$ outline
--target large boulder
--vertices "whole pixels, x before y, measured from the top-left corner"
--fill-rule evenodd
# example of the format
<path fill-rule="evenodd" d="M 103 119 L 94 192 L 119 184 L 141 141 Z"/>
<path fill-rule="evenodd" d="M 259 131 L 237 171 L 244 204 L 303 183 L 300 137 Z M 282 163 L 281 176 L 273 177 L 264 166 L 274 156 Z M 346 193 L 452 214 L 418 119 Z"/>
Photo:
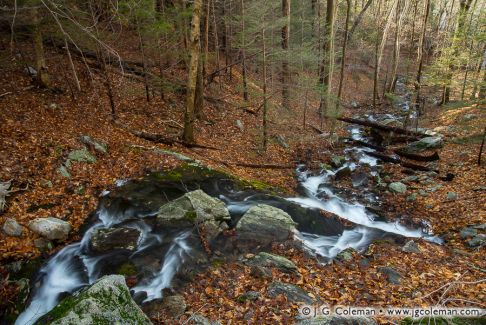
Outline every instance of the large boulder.
<path fill-rule="evenodd" d="M 410 143 L 405 149 L 405 151 L 414 153 L 417 152 L 421 152 L 426 150 L 443 148 L 444 142 L 442 138 L 438 136 L 435 136 L 431 137 L 426 137 L 414 142 Z"/>
<path fill-rule="evenodd" d="M 231 218 L 225 204 L 221 200 L 211 197 L 201 190 L 197 190 L 192 192 L 187 193 L 181 197 L 162 206 L 159 210 L 157 216 L 156 221 L 159 226 L 171 228 L 183 227 L 191 227 L 195 225 L 204 228 L 204 232 L 207 240 L 212 240 L 223 230 L 227 228 L 225 221 L 229 221 Z"/>
<path fill-rule="evenodd" d="M 123 250 L 133 252 L 137 247 L 140 236 L 140 232 L 138 229 L 121 227 L 122 228 L 98 228 L 94 230 L 91 236 L 90 246 L 91 250 L 97 253 L 106 253 L 115 250 Z"/>
<path fill-rule="evenodd" d="M 147 317 L 132 299 L 130 293 L 123 276 L 119 275 L 111 275 L 103 277 L 89 287 L 79 291 L 61 301 L 55 308 L 41 318 L 36 324 L 61 324 L 65 325 L 96 324 L 152 324 Z"/>
<path fill-rule="evenodd" d="M 57 239 L 62 240 L 66 239 L 71 229 L 71 225 L 67 222 L 53 217 L 49 217 L 47 218 L 39 218 L 35 219 L 28 224 L 28 228 L 35 233 L 50 240 L 55 240 Z"/>
<path fill-rule="evenodd" d="M 238 244 L 239 248 L 265 246 L 269 246 L 271 243 L 284 241 L 291 237 L 296 230 L 296 224 L 286 212 L 280 209 L 264 204 L 259 204 L 249 209 L 241 218 L 236 225 L 236 229 Z"/>

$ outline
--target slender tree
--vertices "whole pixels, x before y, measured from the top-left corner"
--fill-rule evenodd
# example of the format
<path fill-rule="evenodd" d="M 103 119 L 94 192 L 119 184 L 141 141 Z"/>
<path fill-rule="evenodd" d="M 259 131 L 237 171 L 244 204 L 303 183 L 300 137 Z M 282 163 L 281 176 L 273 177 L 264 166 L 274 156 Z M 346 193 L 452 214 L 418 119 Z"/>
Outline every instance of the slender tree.
<path fill-rule="evenodd" d="M 282 85 L 282 104 L 285 109 L 290 109 L 290 89 L 289 91 L 290 83 L 290 76 L 288 56 L 289 56 L 289 46 L 290 24 L 290 16 L 291 0 L 282 0 L 282 15 L 284 19 L 284 24 L 282 28 L 282 48 L 283 52 L 281 81 Z"/>

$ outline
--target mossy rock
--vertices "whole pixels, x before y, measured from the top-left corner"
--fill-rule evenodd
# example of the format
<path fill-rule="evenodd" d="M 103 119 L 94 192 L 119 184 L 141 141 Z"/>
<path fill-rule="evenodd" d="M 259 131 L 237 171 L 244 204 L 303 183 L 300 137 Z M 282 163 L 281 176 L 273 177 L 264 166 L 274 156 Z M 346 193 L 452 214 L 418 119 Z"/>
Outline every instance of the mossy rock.
<path fill-rule="evenodd" d="M 128 288 L 122 275 L 110 275 L 100 279 L 91 286 L 81 290 L 63 300 L 52 310 L 37 321 L 36 324 L 61 324 L 65 325 L 92 324 L 152 324 L 147 317 L 131 298 Z"/>

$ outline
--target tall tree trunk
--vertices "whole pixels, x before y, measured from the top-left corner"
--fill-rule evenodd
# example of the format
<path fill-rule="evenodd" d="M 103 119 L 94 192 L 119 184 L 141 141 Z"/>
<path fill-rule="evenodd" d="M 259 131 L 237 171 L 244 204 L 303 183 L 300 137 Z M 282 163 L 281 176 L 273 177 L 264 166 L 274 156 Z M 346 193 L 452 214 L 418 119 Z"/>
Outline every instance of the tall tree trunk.
<path fill-rule="evenodd" d="M 263 133 L 262 136 L 263 137 L 262 142 L 262 147 L 266 152 L 267 146 L 267 141 L 268 137 L 267 130 L 267 120 L 268 110 L 267 87 L 267 73 L 266 50 L 265 29 L 263 28 L 261 31 L 262 41 L 263 69 L 263 107 L 262 130 Z"/>
<path fill-rule="evenodd" d="M 331 108 L 332 82 L 333 65 L 334 61 L 333 48 L 334 12 L 334 7 L 335 5 L 334 0 L 327 0 L 326 16 L 325 29 L 325 38 L 323 44 L 323 56 L 321 68 L 320 79 L 320 83 L 322 87 L 322 92 L 321 96 L 319 112 L 321 117 L 321 125 L 322 123 L 322 118 L 325 115 L 324 110 L 328 110 Z"/>
<path fill-rule="evenodd" d="M 290 31 L 289 33 L 290 25 L 290 5 L 291 0 L 282 0 L 282 15 L 284 19 L 284 24 L 282 28 L 282 50 L 284 51 L 283 55 L 282 64 L 282 74 L 281 78 L 282 88 L 282 106 L 286 109 L 290 109 L 290 96 L 289 92 L 290 82 L 290 77 L 288 57 L 289 55 L 289 39 Z"/>
<path fill-rule="evenodd" d="M 336 106 L 336 116 L 337 114 L 338 116 L 340 103 L 341 101 L 343 84 L 346 60 L 346 53 L 348 37 L 348 31 L 349 21 L 351 9 L 351 0 L 346 0 L 347 6 L 346 16 L 345 23 L 345 28 L 343 40 L 342 53 L 340 72 L 340 76 L 338 90 Z"/>
<path fill-rule="evenodd" d="M 382 0 L 378 0 L 378 6 L 375 17 L 377 26 L 377 30 L 375 44 L 375 66 L 374 73 L 373 94 L 373 108 L 376 109 L 378 96 L 378 85 L 379 63 L 379 35 L 381 35 L 379 28 L 380 28 L 379 20 L 381 8 L 381 4 Z"/>
<path fill-rule="evenodd" d="M 452 46 L 453 52 L 452 56 L 453 60 L 458 56 L 461 39 L 464 37 L 465 31 L 466 20 L 467 14 L 471 6 L 472 0 L 460 0 L 460 8 L 458 14 L 457 23 L 452 42 Z M 454 73 L 457 69 L 457 65 L 453 62 L 450 66 L 447 75 L 447 79 L 446 84 L 444 89 L 443 104 L 449 103 L 450 99 L 450 93 L 452 84 L 452 80 Z"/>
<path fill-rule="evenodd" d="M 214 48 L 216 56 L 216 71 L 220 71 L 220 48 L 219 44 L 218 27 L 216 18 L 215 1 L 216 0 L 212 0 L 214 1 L 211 1 L 212 6 L 213 20 L 213 26 L 214 32 L 213 30 L 214 38 Z M 222 88 L 222 84 L 220 81 L 219 86 L 221 90 Z"/>
<path fill-rule="evenodd" d="M 144 82 L 147 102 L 150 102 L 149 84 L 148 81 L 147 67 L 145 54 L 145 50 L 142 36 L 140 28 L 140 23 L 136 17 L 136 24 L 137 32 L 139 40 L 139 44 L 141 52 L 142 60 L 142 66 L 144 77 Z"/>
<path fill-rule="evenodd" d="M 418 56 L 418 68 L 416 77 L 415 88 L 416 95 L 415 108 L 416 111 L 419 111 L 420 105 L 420 97 L 421 81 L 423 65 L 424 58 L 425 42 L 425 38 L 430 8 L 430 0 L 426 0 L 425 4 L 423 20 L 422 25 L 422 31 L 420 39 L 419 49 Z"/>
<path fill-rule="evenodd" d="M 73 77 L 78 91 L 81 91 L 81 88 L 79 80 L 74 63 L 72 59 L 71 53 L 69 49 L 69 46 L 66 38 L 64 38 L 64 41 L 67 54 L 69 62 L 71 68 L 73 73 Z"/>
<path fill-rule="evenodd" d="M 357 27 L 358 26 L 367 10 L 370 6 L 373 0 L 368 0 L 364 6 L 362 7 L 361 11 L 358 15 L 354 21 L 352 26 L 350 30 L 348 38 L 351 39 Z"/>
<path fill-rule="evenodd" d="M 483 72 L 483 76 L 481 84 L 478 98 L 481 100 L 485 99 L 486 97 L 486 48 L 484 51 L 482 66 Z"/>
<path fill-rule="evenodd" d="M 35 53 L 35 57 L 37 73 L 36 81 L 39 87 L 49 88 L 50 82 L 46 62 L 43 44 L 43 39 L 41 29 L 39 16 L 38 9 L 34 8 L 32 12 L 33 40 Z"/>
<path fill-rule="evenodd" d="M 186 107 L 184 117 L 183 141 L 187 143 L 194 143 L 194 138 L 195 102 L 197 78 L 199 64 L 200 48 L 200 20 L 203 0 L 194 0 L 191 25 L 190 44 L 190 57 L 187 82 L 186 95 Z"/>
<path fill-rule="evenodd" d="M 204 12 L 204 40 L 203 45 L 204 43 L 204 49 L 203 64 L 202 75 L 204 79 L 207 75 L 207 64 L 209 57 L 209 28 L 210 8 L 211 0 L 205 0 L 206 4 Z"/>
<path fill-rule="evenodd" d="M 392 70 L 391 81 L 389 92 L 393 93 L 395 89 L 397 79 L 397 75 L 398 65 L 400 57 L 400 52 L 401 30 L 402 22 L 408 11 L 410 1 L 405 0 L 405 4 L 400 15 L 400 2 L 397 6 L 396 17 L 396 26 L 395 35 L 394 50 Z"/>
<path fill-rule="evenodd" d="M 241 0 L 242 24 L 241 22 L 242 34 L 242 65 L 243 97 L 245 101 L 248 101 L 249 99 L 247 81 L 246 57 L 246 48 L 245 32 L 246 34 L 245 25 L 245 20 L 246 18 L 245 13 L 244 0 Z"/>

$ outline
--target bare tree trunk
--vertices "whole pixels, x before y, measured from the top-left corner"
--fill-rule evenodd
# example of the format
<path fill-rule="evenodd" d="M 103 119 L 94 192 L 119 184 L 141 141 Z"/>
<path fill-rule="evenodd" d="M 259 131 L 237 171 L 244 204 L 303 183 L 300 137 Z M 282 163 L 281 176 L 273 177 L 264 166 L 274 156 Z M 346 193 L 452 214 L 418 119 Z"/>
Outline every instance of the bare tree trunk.
<path fill-rule="evenodd" d="M 262 40 L 263 64 L 263 114 L 262 125 L 263 137 L 262 141 L 263 145 L 263 150 L 267 150 L 267 141 L 268 137 L 267 130 L 267 120 L 268 110 L 267 87 L 267 77 L 266 54 L 266 48 L 265 31 L 264 27 L 261 31 Z"/>
<path fill-rule="evenodd" d="M 289 39 L 290 31 L 289 33 L 290 25 L 290 5 L 291 0 L 282 0 L 282 15 L 285 20 L 284 24 L 282 28 L 282 49 L 284 52 L 282 62 L 282 74 L 281 78 L 282 88 L 282 106 L 286 109 L 290 109 L 290 96 L 289 92 L 290 77 L 288 57 L 289 55 Z"/>
<path fill-rule="evenodd" d="M 184 119 L 183 141 L 189 144 L 194 143 L 194 127 L 195 113 L 194 115 L 197 78 L 200 52 L 200 20 L 203 0 L 194 0 L 191 26 L 190 43 L 190 58 L 187 83 L 186 96 L 186 107 Z"/>
<path fill-rule="evenodd" d="M 209 57 L 209 26 L 210 8 L 211 0 L 204 0 L 206 1 L 206 5 L 204 13 L 204 25 L 203 23 L 204 29 L 204 49 L 203 64 L 202 75 L 204 79 L 207 75 L 207 64 Z"/>
<path fill-rule="evenodd" d="M 345 23 L 345 28 L 343 41 L 342 52 L 341 64 L 340 71 L 340 76 L 338 90 L 336 106 L 336 112 L 338 112 L 342 95 L 342 91 L 344 78 L 344 74 L 346 61 L 346 53 L 348 37 L 348 30 L 351 7 L 351 0 L 346 0 L 347 6 L 346 16 Z"/>
<path fill-rule="evenodd" d="M 39 87 L 49 88 L 50 83 L 49 76 L 47 67 L 46 62 L 43 44 L 43 40 L 42 35 L 38 10 L 37 8 L 33 8 L 32 13 L 33 39 L 35 53 L 35 57 L 37 73 L 36 81 Z"/>
<path fill-rule="evenodd" d="M 67 41 L 65 37 L 64 40 L 64 41 L 67 54 L 69 62 L 71 68 L 73 73 L 73 77 L 78 91 L 81 91 L 81 88 L 78 76 L 77 75 L 76 69 L 72 59 L 71 53 L 69 49 L 69 46 Z"/>
<path fill-rule="evenodd" d="M 111 110 L 111 115 L 113 120 L 117 119 L 116 111 L 116 107 L 114 99 L 113 88 L 112 86 L 110 77 L 106 67 L 106 59 L 102 49 L 98 48 L 98 58 L 101 68 L 103 75 L 105 88 L 106 88 L 109 101 Z"/>
<path fill-rule="evenodd" d="M 378 85 L 379 63 L 379 39 L 378 35 L 380 35 L 379 26 L 380 28 L 379 20 L 381 8 L 381 0 L 378 0 L 378 7 L 377 9 L 375 19 L 376 17 L 377 31 L 375 43 L 375 66 L 374 73 L 373 94 L 373 108 L 376 109 L 378 96 Z"/>
<path fill-rule="evenodd" d="M 425 34 L 426 36 L 427 25 L 429 14 L 430 4 L 430 0 L 426 0 L 425 4 L 423 20 L 422 25 L 422 31 L 420 39 L 419 49 L 418 56 L 418 69 L 416 77 L 415 88 L 416 93 L 415 110 L 419 112 L 420 104 L 420 97 L 421 81 L 423 65 L 424 58 Z"/>
<path fill-rule="evenodd" d="M 247 81 L 246 56 L 246 52 L 245 45 L 246 47 L 245 36 L 246 31 L 245 28 L 245 20 L 246 18 L 245 13 L 244 0 L 241 0 L 242 23 L 242 50 L 241 48 L 242 54 L 242 67 L 243 89 L 243 97 L 245 101 L 249 100 Z"/>
<path fill-rule="evenodd" d="M 212 3 L 213 22 L 214 34 L 214 44 L 216 56 L 216 71 L 220 71 L 220 50 L 218 34 L 217 22 L 216 17 L 215 4 L 215 0 L 213 0 Z M 221 90 L 222 88 L 222 83 L 219 83 L 219 86 Z"/>
<path fill-rule="evenodd" d="M 408 11 L 410 1 L 405 0 L 405 4 L 400 15 L 400 3 L 397 5 L 396 18 L 395 42 L 394 47 L 393 63 L 392 68 L 391 82 L 389 90 L 390 93 L 393 93 L 395 89 L 397 79 L 397 75 L 398 65 L 400 57 L 400 51 L 401 29 L 403 20 L 406 15 Z"/>
<path fill-rule="evenodd" d="M 478 166 L 482 165 L 481 164 L 482 153 L 483 151 L 486 135 L 486 127 L 484 130 L 481 144 L 478 156 Z"/>
<path fill-rule="evenodd" d="M 142 58 L 142 66 L 144 78 L 146 97 L 147 102 L 150 102 L 150 98 L 149 87 L 147 69 L 145 53 L 145 50 L 142 36 L 140 28 L 140 24 L 138 20 L 138 18 L 136 18 L 136 24 L 137 32 L 139 40 L 139 44 L 141 52 Z"/>
<path fill-rule="evenodd" d="M 334 53 L 333 47 L 334 13 L 334 0 L 327 0 L 326 16 L 325 29 L 325 38 L 323 44 L 323 56 L 321 68 L 320 79 L 320 83 L 322 86 L 322 91 L 320 103 L 319 113 L 321 117 L 321 124 L 322 122 L 322 117 L 325 115 L 324 110 L 329 110 L 331 107 L 331 97 L 332 93 L 331 90 L 332 84 L 333 62 L 334 58 L 333 51 Z"/>
<path fill-rule="evenodd" d="M 356 18 L 350 30 L 348 38 L 351 39 L 353 34 L 354 34 L 355 30 L 361 21 L 365 13 L 370 6 L 373 0 L 368 0 L 364 6 L 363 6 L 361 11 Z"/>

